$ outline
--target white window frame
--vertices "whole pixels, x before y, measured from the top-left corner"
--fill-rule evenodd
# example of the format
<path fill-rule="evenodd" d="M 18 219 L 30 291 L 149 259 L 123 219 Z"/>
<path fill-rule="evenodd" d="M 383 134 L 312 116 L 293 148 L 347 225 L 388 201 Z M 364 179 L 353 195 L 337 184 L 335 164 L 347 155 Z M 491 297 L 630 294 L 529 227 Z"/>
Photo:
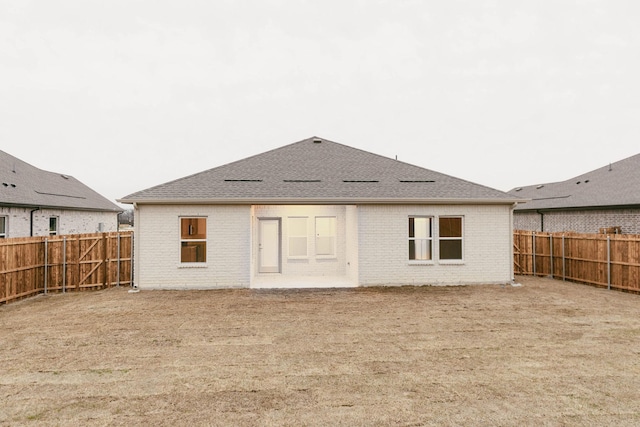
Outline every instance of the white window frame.
<path fill-rule="evenodd" d="M 8 216 L 2 215 L 0 215 L 0 222 L 2 225 L 2 227 L 0 227 L 0 238 L 7 238 L 8 222 Z"/>
<path fill-rule="evenodd" d="M 429 215 L 410 215 L 407 219 L 406 225 L 409 226 L 411 219 L 414 219 L 414 235 L 412 238 L 410 235 L 410 230 L 407 230 L 407 258 L 410 264 L 433 264 L 435 256 L 434 255 L 434 217 Z M 427 241 L 430 255 L 430 259 L 411 259 L 410 257 L 411 255 L 409 247 L 411 241 Z M 430 231 L 430 235 L 425 238 L 420 237 L 420 238 L 415 237 L 415 219 L 427 219 Z"/>
<path fill-rule="evenodd" d="M 208 241 L 209 232 L 208 216 L 199 216 L 196 215 L 192 216 L 178 216 L 178 231 L 179 245 L 178 258 L 179 266 L 184 267 L 206 267 L 208 263 L 209 257 L 208 250 L 209 246 Z M 205 239 L 184 239 L 182 235 L 182 221 L 190 219 L 205 219 Z M 192 261 L 182 262 L 182 248 L 183 242 L 188 242 L 193 243 L 204 242 L 205 246 L 205 261 Z"/>
<path fill-rule="evenodd" d="M 49 236 L 55 236 L 59 234 L 59 229 L 60 225 L 59 220 L 59 216 L 51 216 L 49 217 L 49 221 L 48 232 Z M 53 231 L 51 228 L 51 221 L 55 219 L 55 228 Z"/>
<path fill-rule="evenodd" d="M 337 256 L 337 216 L 315 216 L 315 252 L 316 258 L 325 259 L 335 259 Z M 330 254 L 319 254 L 318 251 L 319 243 L 318 245 L 318 240 L 325 238 L 332 238 L 332 246 Z M 326 235 L 321 235 L 321 230 L 319 230 L 318 220 L 324 220 L 326 219 L 332 220 L 330 226 L 330 234 Z"/>
<path fill-rule="evenodd" d="M 465 257 L 465 223 L 464 216 L 460 215 L 446 215 L 442 216 L 439 216 L 437 221 L 438 225 L 438 262 L 441 264 L 459 264 L 464 263 Z M 461 222 L 461 237 L 442 237 L 440 227 L 440 220 L 447 218 L 459 218 Z M 460 241 L 461 258 L 449 259 L 443 259 L 441 254 L 440 243 L 440 242 L 444 241 Z"/>
<path fill-rule="evenodd" d="M 309 255 L 308 222 L 309 217 L 305 216 L 288 216 L 287 219 L 287 255 L 288 259 L 308 259 Z M 304 239 L 305 254 L 292 254 L 292 249 L 295 245 L 292 244 L 292 239 Z M 301 221 L 304 220 L 304 234 L 300 233 L 294 233 L 294 228 L 293 223 L 297 221 Z"/>

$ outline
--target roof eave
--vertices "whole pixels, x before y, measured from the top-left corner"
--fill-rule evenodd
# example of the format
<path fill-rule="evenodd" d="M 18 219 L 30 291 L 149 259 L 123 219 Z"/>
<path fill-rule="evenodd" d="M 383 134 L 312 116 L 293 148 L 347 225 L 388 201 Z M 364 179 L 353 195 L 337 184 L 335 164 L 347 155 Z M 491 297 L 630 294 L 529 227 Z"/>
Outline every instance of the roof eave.
<path fill-rule="evenodd" d="M 125 199 L 117 199 L 117 202 L 127 204 L 169 205 L 186 204 L 236 205 L 348 205 L 375 204 L 404 204 L 461 205 L 512 205 L 515 203 L 522 203 L 527 201 L 519 198 L 507 199 L 477 198 L 468 199 L 450 198 L 348 198 L 226 198 L 194 199 L 188 198 L 174 199 L 170 198 L 162 199 L 127 198 Z"/>
<path fill-rule="evenodd" d="M 116 213 L 125 211 L 121 208 L 106 209 L 108 208 L 75 207 L 58 205 L 34 204 L 12 203 L 1 202 L 0 206 L 4 207 L 13 208 L 17 208 L 32 209 L 37 208 L 41 209 L 64 210 L 85 211 L 90 212 L 111 212 Z"/>
<path fill-rule="evenodd" d="M 622 204 L 612 205 L 596 205 L 582 206 L 560 207 L 552 207 L 516 208 L 517 212 L 525 213 L 536 212 L 571 211 L 596 210 L 607 210 L 630 209 L 640 209 L 640 204 L 630 204 L 626 205 Z"/>

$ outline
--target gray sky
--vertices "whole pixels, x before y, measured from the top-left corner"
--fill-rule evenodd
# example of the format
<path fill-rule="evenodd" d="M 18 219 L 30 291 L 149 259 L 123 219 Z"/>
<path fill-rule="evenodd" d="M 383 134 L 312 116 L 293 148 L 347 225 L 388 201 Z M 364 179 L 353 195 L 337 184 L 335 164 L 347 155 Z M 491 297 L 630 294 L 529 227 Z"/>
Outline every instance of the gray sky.
<path fill-rule="evenodd" d="M 506 191 L 516 186 L 563 180 L 640 152 L 640 1 L 559 0 L 377 1 L 352 0 L 168 1 L 149 0 L 59 1 L 0 0 L 0 149 L 43 169 L 72 175 L 110 199 L 281 146 L 315 135 Z"/>

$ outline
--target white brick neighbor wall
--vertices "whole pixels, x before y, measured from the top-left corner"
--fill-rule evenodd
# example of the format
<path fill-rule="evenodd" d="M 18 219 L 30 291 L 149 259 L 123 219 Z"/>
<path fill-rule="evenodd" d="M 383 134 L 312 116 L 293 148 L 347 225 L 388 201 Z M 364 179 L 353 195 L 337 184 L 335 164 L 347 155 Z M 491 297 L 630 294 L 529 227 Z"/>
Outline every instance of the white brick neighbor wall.
<path fill-rule="evenodd" d="M 570 231 L 581 233 L 598 233 L 600 228 L 604 228 L 620 226 L 623 234 L 640 234 L 640 209 L 609 209 L 604 210 L 565 211 L 551 212 L 544 212 L 544 225 L 542 228 L 542 223 L 541 214 L 530 212 L 514 212 L 514 229 L 537 231 L 554 232 Z"/>
<path fill-rule="evenodd" d="M 135 283 L 139 288 L 198 289 L 248 287 L 250 283 L 251 206 L 177 205 L 141 205 L 136 208 L 135 225 Z M 185 267 L 180 261 L 180 216 L 202 216 L 207 218 L 207 262 L 200 266 Z"/>
<path fill-rule="evenodd" d="M 359 285 L 434 285 L 507 283 L 511 281 L 512 247 L 511 206 L 474 206 L 458 205 L 454 206 L 422 205 L 362 205 L 358 207 L 359 241 Z M 410 215 L 434 216 L 434 236 L 438 235 L 438 216 L 463 216 L 463 262 L 449 263 L 438 261 L 438 250 L 437 239 L 434 239 L 434 261 L 429 263 L 417 263 L 408 261 L 408 219 Z"/>
<path fill-rule="evenodd" d="M 33 212 L 33 236 L 45 236 L 49 235 L 49 217 L 58 217 L 58 234 L 74 234 L 93 233 L 101 231 L 108 232 L 117 231 L 117 212 L 76 211 L 72 210 L 50 209 L 41 209 Z M 30 236 L 31 228 L 31 208 L 0 207 L 0 215 L 7 217 L 7 226 L 8 238 L 17 237 L 26 237 Z M 102 230 L 99 229 L 102 223 Z"/>

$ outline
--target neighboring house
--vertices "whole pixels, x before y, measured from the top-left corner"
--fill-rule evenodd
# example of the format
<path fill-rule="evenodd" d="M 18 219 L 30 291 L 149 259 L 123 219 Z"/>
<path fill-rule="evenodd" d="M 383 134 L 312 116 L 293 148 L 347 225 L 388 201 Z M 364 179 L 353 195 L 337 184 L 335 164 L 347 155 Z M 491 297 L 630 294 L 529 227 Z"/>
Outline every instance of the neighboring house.
<path fill-rule="evenodd" d="M 42 170 L 27 163 L 0 150 L 0 238 L 5 238 L 83 233 L 92 233 L 102 231 L 117 231 L 117 216 L 122 209 L 71 176 Z"/>
<path fill-rule="evenodd" d="M 512 213 L 514 204 L 521 199 L 500 191 L 323 139 L 314 137 L 232 163 L 134 193 L 118 201 L 135 206 L 135 283 L 141 288 L 290 287 L 337 287 L 373 285 L 509 283 L 512 279 Z"/>
<path fill-rule="evenodd" d="M 508 192 L 514 196 L 519 196 L 530 200 L 525 204 L 517 207 L 514 213 L 514 229 L 555 232 L 568 231 L 587 233 L 596 233 L 603 231 L 640 234 L 640 154 L 639 154 L 561 182 L 549 183 L 516 188 Z"/>

